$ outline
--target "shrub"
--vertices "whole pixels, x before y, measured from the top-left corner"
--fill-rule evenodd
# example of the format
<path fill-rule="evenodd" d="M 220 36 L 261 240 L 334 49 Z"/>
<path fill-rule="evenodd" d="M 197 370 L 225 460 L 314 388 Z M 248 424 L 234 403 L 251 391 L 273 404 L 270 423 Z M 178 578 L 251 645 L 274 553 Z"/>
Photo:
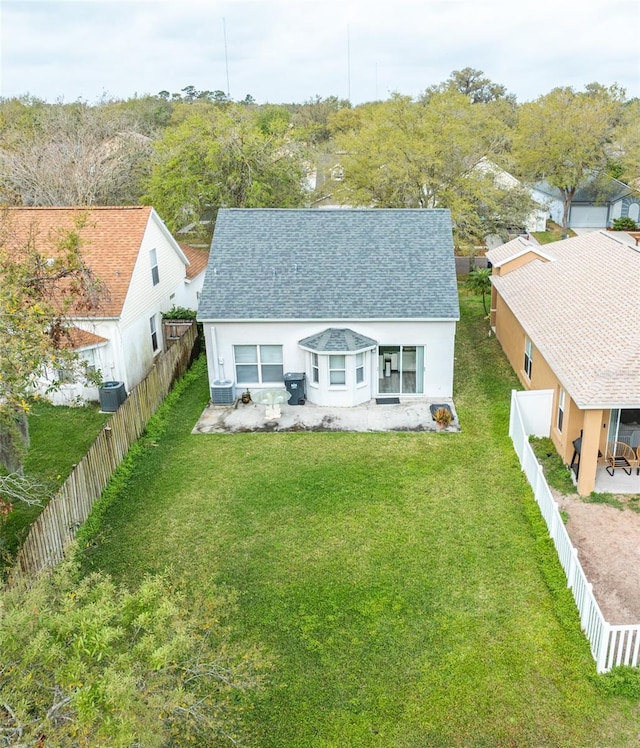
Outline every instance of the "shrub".
<path fill-rule="evenodd" d="M 162 313 L 162 318 L 166 320 L 196 320 L 197 311 L 183 307 L 179 307 L 173 306 L 170 310 Z"/>
<path fill-rule="evenodd" d="M 612 229 L 622 231 L 631 230 L 633 231 L 637 229 L 636 222 L 628 216 L 619 218 L 613 220 L 612 225 Z"/>

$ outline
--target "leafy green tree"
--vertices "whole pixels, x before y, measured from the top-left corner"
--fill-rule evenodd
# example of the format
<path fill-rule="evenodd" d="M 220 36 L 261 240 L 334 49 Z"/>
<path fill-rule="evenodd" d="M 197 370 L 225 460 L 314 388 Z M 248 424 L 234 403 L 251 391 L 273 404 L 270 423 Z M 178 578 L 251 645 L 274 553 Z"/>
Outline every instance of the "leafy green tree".
<path fill-rule="evenodd" d="M 468 67 L 461 70 L 454 70 L 446 81 L 427 88 L 423 96 L 423 100 L 428 100 L 433 94 L 450 90 L 455 90 L 468 97 L 472 103 L 486 103 L 502 99 L 508 100 L 515 103 L 515 96 L 507 93 L 505 86 L 492 82 L 482 71 Z"/>
<path fill-rule="evenodd" d="M 291 138 L 280 117 L 270 117 L 243 105 L 195 108 L 179 123 L 166 129 L 156 145 L 155 159 L 144 200 L 155 207 L 172 231 L 221 207 L 297 207 L 303 204 L 304 153 L 299 144 Z"/>
<path fill-rule="evenodd" d="M 0 214 L 0 362 L 0 426 L 2 460 L 11 471 L 19 470 L 25 439 L 25 418 L 29 411 L 29 398 L 38 379 L 47 367 L 72 368 L 77 361 L 77 354 L 66 345 L 71 310 L 90 310 L 98 307 L 104 294 L 103 286 L 86 265 L 82 256 L 82 230 L 88 216 L 79 217 L 72 229 L 49 238 L 53 244 L 40 245 L 36 226 L 23 226 L 20 235 L 26 235 L 24 242 L 16 239 L 15 217 L 9 209 Z"/>
<path fill-rule="evenodd" d="M 96 573 L 81 579 L 76 563 L 65 561 L 49 576 L 41 576 L 32 587 L 2 593 L 0 604 L 0 648 L 3 657 L 0 672 L 0 728 L 2 745 L 56 746 L 74 748 L 101 746 L 158 748 L 171 745 L 236 746 L 244 736 L 241 713 L 263 678 L 266 662 L 258 649 L 232 643 L 230 620 L 234 610 L 234 596 L 222 590 L 204 600 L 189 594 L 166 573 L 146 578 L 134 591 L 115 584 L 108 576 Z"/>
<path fill-rule="evenodd" d="M 424 103 L 417 103 L 406 97 L 395 95 L 389 101 L 362 109 L 358 120 L 336 119 L 336 147 L 346 154 L 341 161 L 344 168 L 344 178 L 333 194 L 343 204 L 391 208 L 423 208 L 446 207 L 451 209 L 458 243 L 477 244 L 490 233 L 498 233 L 512 226 L 521 226 L 531 208 L 530 198 L 524 189 L 503 187 L 493 171 L 486 168 L 487 158 L 498 157 L 504 151 L 507 136 L 502 122 L 495 119 L 483 105 L 473 104 L 468 97 L 453 89 L 435 93 Z"/>
<path fill-rule="evenodd" d="M 317 96 L 299 105 L 288 105 L 292 112 L 292 121 L 296 129 L 301 132 L 301 137 L 307 142 L 313 145 L 317 145 L 329 141 L 331 137 L 330 119 L 336 113 L 346 109 L 351 109 L 350 101 L 333 96 L 324 98 Z"/>
<path fill-rule="evenodd" d="M 563 205 L 562 228 L 567 231 L 570 208 L 577 189 L 596 174 L 605 172 L 607 162 L 607 151 L 620 117 L 624 93 L 616 86 L 606 87 L 592 83 L 584 92 L 576 92 L 571 87 L 557 88 L 532 102 L 523 104 L 519 111 L 519 121 L 514 143 L 514 158 L 519 175 L 530 182 L 544 180 L 560 192 Z"/>
<path fill-rule="evenodd" d="M 640 99 L 636 98 L 625 104 L 619 124 L 616 130 L 611 150 L 612 156 L 619 167 L 619 172 L 612 175 L 629 184 L 635 184 L 640 177 L 640 119 Z"/>

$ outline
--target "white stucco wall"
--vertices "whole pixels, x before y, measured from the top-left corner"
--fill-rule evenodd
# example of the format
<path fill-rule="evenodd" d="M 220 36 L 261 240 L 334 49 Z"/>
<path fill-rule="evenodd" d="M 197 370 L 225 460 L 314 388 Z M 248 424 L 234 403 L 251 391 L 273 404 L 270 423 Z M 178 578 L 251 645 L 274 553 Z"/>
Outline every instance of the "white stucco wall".
<path fill-rule="evenodd" d="M 403 397 L 415 397 L 434 400 L 451 398 L 453 394 L 453 363 L 455 332 L 455 322 L 371 321 L 324 320 L 303 322 L 242 322 L 204 323 L 206 350 L 210 385 L 217 380 L 235 381 L 233 345 L 283 345 L 283 372 L 305 372 L 307 380 L 307 396 L 310 402 L 323 405 L 350 406 L 377 396 L 378 364 L 377 350 L 366 356 L 367 364 L 364 387 L 355 384 L 355 368 L 347 370 L 347 387 L 310 387 L 311 371 L 310 354 L 298 345 L 299 340 L 318 333 L 330 327 L 349 328 L 376 341 L 380 345 L 425 346 L 425 371 L 424 392 L 418 395 L 403 395 Z M 246 386 L 237 384 L 238 395 Z"/>

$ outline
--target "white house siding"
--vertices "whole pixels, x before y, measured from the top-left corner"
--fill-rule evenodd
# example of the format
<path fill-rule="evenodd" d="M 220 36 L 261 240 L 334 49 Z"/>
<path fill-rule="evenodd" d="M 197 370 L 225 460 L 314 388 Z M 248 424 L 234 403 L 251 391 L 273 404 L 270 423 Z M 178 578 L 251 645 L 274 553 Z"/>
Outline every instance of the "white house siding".
<path fill-rule="evenodd" d="M 180 302 L 182 297 L 186 273 L 186 264 L 179 249 L 152 213 L 144 235 L 123 308 L 120 323 L 121 342 L 125 365 L 125 371 L 120 381 L 124 381 L 128 391 L 148 374 L 155 356 L 163 349 L 161 314 Z M 157 254 L 159 281 L 154 287 L 149 254 L 155 247 Z M 153 314 L 157 319 L 158 350 L 154 353 L 151 340 L 150 319 Z"/>
<path fill-rule="evenodd" d="M 310 354 L 298 345 L 299 340 L 318 333 L 329 327 L 349 328 L 376 341 L 380 345 L 425 346 L 425 372 L 424 393 L 406 396 L 433 400 L 453 398 L 453 366 L 455 321 L 384 321 L 321 320 L 316 321 L 276 322 L 238 322 L 204 323 L 210 385 L 217 380 L 235 381 L 233 345 L 283 345 L 283 372 L 305 372 L 307 377 L 307 396 L 309 401 L 321 405 L 350 406 L 370 399 L 377 394 L 378 358 L 377 350 L 366 356 L 368 363 L 363 387 L 356 386 L 354 377 L 349 388 L 310 387 Z M 240 391 L 246 385 L 238 385 Z M 347 381 L 351 373 L 347 370 Z"/>
<path fill-rule="evenodd" d="M 94 366 L 101 374 L 103 381 L 122 381 L 125 376 L 125 366 L 117 320 L 113 319 L 97 320 L 93 319 L 81 320 L 76 319 L 73 323 L 76 327 L 106 339 L 106 341 L 92 346 L 87 346 L 77 350 L 78 356 Z M 59 383 L 57 370 L 49 368 L 39 380 L 36 389 L 38 394 L 45 397 L 55 405 L 72 405 L 99 400 L 98 386 L 88 386 L 83 383 Z M 50 389 L 54 384 L 56 389 Z"/>

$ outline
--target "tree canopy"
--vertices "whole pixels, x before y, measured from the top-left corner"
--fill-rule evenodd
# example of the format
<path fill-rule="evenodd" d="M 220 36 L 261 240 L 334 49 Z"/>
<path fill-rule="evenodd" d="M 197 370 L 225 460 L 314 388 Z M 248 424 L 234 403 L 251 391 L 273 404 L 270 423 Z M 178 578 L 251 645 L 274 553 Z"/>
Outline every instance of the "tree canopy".
<path fill-rule="evenodd" d="M 519 120 L 514 142 L 514 158 L 519 175 L 530 182 L 543 180 L 559 191 L 563 202 L 562 228 L 567 229 L 571 204 L 577 188 L 595 176 L 606 173 L 607 149 L 612 140 L 621 115 L 624 93 L 616 86 L 606 88 L 598 84 L 592 84 L 583 92 L 576 92 L 571 87 L 557 88 L 532 102 L 523 104 L 519 110 Z"/>
<path fill-rule="evenodd" d="M 335 118 L 337 148 L 343 152 L 344 178 L 333 194 L 344 204 L 392 208 L 424 207 L 450 207 L 458 242 L 475 244 L 488 235 L 522 224 L 531 208 L 530 198 L 523 189 L 502 187 L 493 170 L 482 167 L 492 157 L 499 158 L 507 147 L 508 137 L 505 125 L 482 105 L 473 104 L 468 96 L 451 89 L 433 93 L 425 103 L 416 103 L 407 97 L 395 96 L 388 102 L 372 105 L 363 110 L 359 119 Z"/>
<path fill-rule="evenodd" d="M 10 209 L 0 213 L 0 355 L 0 430 L 3 446 L 2 456 L 12 471 L 19 467 L 24 433 L 20 426 L 29 410 L 29 400 L 36 382 L 48 366 L 58 369 L 71 367 L 78 357 L 68 344 L 69 315 L 73 311 L 98 308 L 104 292 L 101 282 L 92 273 L 83 260 L 81 235 L 86 216 L 78 218 L 73 228 L 51 237 L 38 237 L 36 225 L 18 228 Z"/>
<path fill-rule="evenodd" d="M 147 578 L 134 590 L 116 585 L 108 576 L 97 573 L 82 577 L 75 562 L 65 561 L 50 575 L 42 575 L 32 587 L 2 593 L 0 613 L 0 648 L 3 657 L 0 672 L 0 725 L 2 745 L 49 745 L 88 748 L 99 745 L 126 748 L 137 745 L 149 748 L 171 745 L 232 746 L 244 738 L 241 714 L 249 696 L 259 687 L 267 663 L 258 649 L 231 642 L 229 621 L 234 611 L 234 595 L 221 589 L 199 601 L 166 573 Z"/>
<path fill-rule="evenodd" d="M 154 161 L 144 200 L 153 205 L 172 231 L 222 207 L 297 207 L 303 204 L 304 161 L 302 147 L 289 135 L 288 118 L 278 109 L 258 111 L 246 106 L 231 105 L 226 107 L 207 107 L 194 110 L 176 125 L 167 127 L 155 147 Z"/>
<path fill-rule="evenodd" d="M 25 107 L 16 121 L 5 121 L 5 126 L 0 132 L 0 194 L 8 204 L 31 206 L 61 206 L 129 204 L 137 202 L 140 192 L 140 180 L 148 165 L 151 151 L 151 140 L 138 124 L 132 111 L 105 104 L 96 108 L 77 103 L 69 105 Z"/>

